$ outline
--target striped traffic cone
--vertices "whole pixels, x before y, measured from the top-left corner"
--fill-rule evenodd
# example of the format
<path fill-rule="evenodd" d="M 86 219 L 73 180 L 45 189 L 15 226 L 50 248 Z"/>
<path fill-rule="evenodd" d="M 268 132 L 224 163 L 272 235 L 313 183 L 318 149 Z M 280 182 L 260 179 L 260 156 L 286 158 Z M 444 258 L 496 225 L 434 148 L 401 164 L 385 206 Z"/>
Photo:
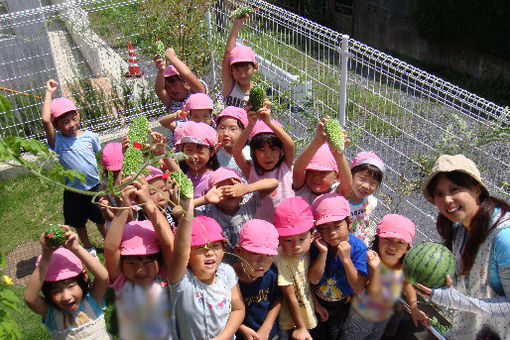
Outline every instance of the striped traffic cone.
<path fill-rule="evenodd" d="M 130 40 L 128 43 L 128 58 L 129 70 L 127 74 L 126 72 L 126 78 L 138 78 L 143 76 L 144 75 L 141 71 L 138 65 L 138 61 L 132 44 Z"/>

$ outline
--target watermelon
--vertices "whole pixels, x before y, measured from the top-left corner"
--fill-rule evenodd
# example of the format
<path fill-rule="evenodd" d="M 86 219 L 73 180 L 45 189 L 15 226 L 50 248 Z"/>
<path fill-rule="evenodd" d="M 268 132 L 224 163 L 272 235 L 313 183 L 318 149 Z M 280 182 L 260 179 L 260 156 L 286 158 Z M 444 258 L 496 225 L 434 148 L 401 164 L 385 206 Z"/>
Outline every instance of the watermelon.
<path fill-rule="evenodd" d="M 404 259 L 403 268 L 406 281 L 414 285 L 420 283 L 429 288 L 438 288 L 445 285 L 445 279 L 447 274 L 453 278 L 456 268 L 455 259 L 451 251 L 441 244 L 433 242 L 423 242 L 409 250 Z"/>

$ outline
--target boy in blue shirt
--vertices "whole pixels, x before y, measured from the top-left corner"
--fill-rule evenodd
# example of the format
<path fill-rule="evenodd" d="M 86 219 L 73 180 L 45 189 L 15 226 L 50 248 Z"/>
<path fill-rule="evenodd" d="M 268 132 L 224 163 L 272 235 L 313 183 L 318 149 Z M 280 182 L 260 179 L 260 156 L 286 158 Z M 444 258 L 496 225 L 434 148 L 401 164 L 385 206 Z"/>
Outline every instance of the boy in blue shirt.
<path fill-rule="evenodd" d="M 99 139 L 97 134 L 87 130 L 79 130 L 80 117 L 76 107 L 73 102 L 66 98 L 57 98 L 52 100 L 53 93 L 57 90 L 57 82 L 51 79 L 46 82 L 46 90 L 41 117 L 49 147 L 58 154 L 60 164 L 66 169 L 75 169 L 86 176 L 86 183 L 82 182 L 78 179 L 71 180 L 67 177 L 65 184 L 70 187 L 86 191 L 97 192 L 99 187 L 99 175 L 95 155 L 100 149 Z M 65 224 L 76 228 L 80 240 L 89 253 L 96 256 L 96 252 L 89 240 L 86 225 L 88 218 L 96 224 L 101 234 L 105 237 L 105 221 L 98 206 L 92 202 L 92 196 L 82 194 L 68 190 L 64 190 L 63 209 Z"/>

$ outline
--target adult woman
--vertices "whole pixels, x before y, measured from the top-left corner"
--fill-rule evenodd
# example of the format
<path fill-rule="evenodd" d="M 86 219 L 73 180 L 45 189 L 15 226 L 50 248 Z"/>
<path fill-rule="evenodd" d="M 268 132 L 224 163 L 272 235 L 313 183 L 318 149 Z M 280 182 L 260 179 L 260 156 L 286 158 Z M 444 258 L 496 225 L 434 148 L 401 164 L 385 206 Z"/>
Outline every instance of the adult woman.
<path fill-rule="evenodd" d="M 442 155 L 438 159 L 423 186 L 422 193 L 428 201 L 436 205 L 439 211 L 436 228 L 450 250 L 451 249 L 456 259 L 457 268 L 454 279 L 447 278 L 448 286 L 440 289 L 430 289 L 421 285 L 416 286 L 423 295 L 430 296 L 431 301 L 455 310 L 452 322 L 452 327 L 447 336 L 454 339 L 493 338 L 510 339 L 510 206 L 502 200 L 489 196 L 488 190 L 481 180 L 480 174 L 474 163 L 462 155 Z"/>

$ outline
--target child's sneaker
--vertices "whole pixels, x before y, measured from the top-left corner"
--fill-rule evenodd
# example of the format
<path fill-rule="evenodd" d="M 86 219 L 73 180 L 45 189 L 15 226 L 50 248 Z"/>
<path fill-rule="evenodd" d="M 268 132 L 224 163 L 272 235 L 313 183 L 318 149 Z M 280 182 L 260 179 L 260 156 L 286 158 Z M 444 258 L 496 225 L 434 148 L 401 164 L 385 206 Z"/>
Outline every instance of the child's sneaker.
<path fill-rule="evenodd" d="M 89 248 L 86 248 L 87 252 L 93 256 L 93 257 L 98 258 L 97 255 L 96 249 L 93 247 Z"/>

